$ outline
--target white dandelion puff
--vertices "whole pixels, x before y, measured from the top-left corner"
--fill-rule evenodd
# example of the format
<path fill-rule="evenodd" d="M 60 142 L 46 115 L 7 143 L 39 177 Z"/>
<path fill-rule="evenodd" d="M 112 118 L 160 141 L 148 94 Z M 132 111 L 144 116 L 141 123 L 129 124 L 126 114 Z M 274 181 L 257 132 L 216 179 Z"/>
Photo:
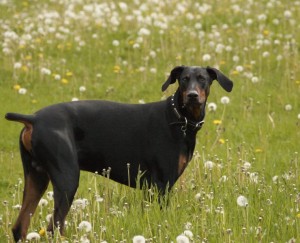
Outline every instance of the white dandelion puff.
<path fill-rule="evenodd" d="M 205 54 L 202 56 L 202 60 L 205 62 L 206 61 L 210 61 L 211 60 L 211 56 L 209 54 Z"/>
<path fill-rule="evenodd" d="M 18 91 L 19 94 L 24 95 L 27 93 L 27 89 L 25 88 L 20 88 Z"/>
<path fill-rule="evenodd" d="M 292 105 L 290 104 L 286 104 L 285 107 L 286 112 L 287 111 L 291 111 L 292 109 Z"/>
<path fill-rule="evenodd" d="M 41 198 L 38 204 L 40 207 L 44 207 L 48 205 L 48 201 L 47 200 L 42 198 L 42 200 Z"/>
<path fill-rule="evenodd" d="M 113 40 L 112 43 L 112 45 L 116 47 L 120 45 L 120 42 L 117 40 Z"/>
<path fill-rule="evenodd" d="M 145 243 L 146 241 L 145 237 L 141 235 L 137 235 L 133 237 L 132 242 L 135 243 Z"/>
<path fill-rule="evenodd" d="M 186 236 L 191 240 L 193 239 L 193 234 L 191 230 L 186 230 L 182 233 Z"/>
<path fill-rule="evenodd" d="M 206 161 L 204 164 L 204 166 L 205 168 L 210 170 L 215 166 L 214 162 L 210 161 Z"/>
<path fill-rule="evenodd" d="M 32 233 L 28 233 L 26 237 L 26 240 L 33 241 L 41 240 L 40 239 L 40 235 L 36 232 L 30 232 Z"/>
<path fill-rule="evenodd" d="M 85 92 L 86 91 L 86 87 L 84 86 L 80 86 L 79 89 L 80 92 Z"/>
<path fill-rule="evenodd" d="M 51 200 L 49 201 L 53 200 L 54 193 L 52 192 L 54 191 L 49 191 L 49 193 L 48 191 L 46 195 L 48 199 L 49 200 Z"/>
<path fill-rule="evenodd" d="M 216 103 L 212 102 L 208 103 L 208 110 L 211 111 L 216 111 L 217 107 Z"/>
<path fill-rule="evenodd" d="M 237 199 L 237 202 L 238 206 L 243 207 L 247 207 L 248 205 L 248 199 L 244 196 L 240 195 Z"/>
<path fill-rule="evenodd" d="M 179 235 L 178 237 L 177 235 L 176 242 L 179 243 L 189 243 L 190 242 L 188 237 L 184 235 Z"/>
<path fill-rule="evenodd" d="M 229 97 L 225 96 L 221 97 L 221 103 L 225 105 L 230 103 L 230 101 Z"/>
<path fill-rule="evenodd" d="M 82 231 L 89 232 L 91 231 L 92 227 L 91 223 L 87 221 L 83 221 L 79 224 L 78 229 Z"/>
<path fill-rule="evenodd" d="M 90 241 L 87 236 L 88 235 L 83 235 L 82 237 L 81 235 L 80 242 L 81 243 L 90 243 Z"/>

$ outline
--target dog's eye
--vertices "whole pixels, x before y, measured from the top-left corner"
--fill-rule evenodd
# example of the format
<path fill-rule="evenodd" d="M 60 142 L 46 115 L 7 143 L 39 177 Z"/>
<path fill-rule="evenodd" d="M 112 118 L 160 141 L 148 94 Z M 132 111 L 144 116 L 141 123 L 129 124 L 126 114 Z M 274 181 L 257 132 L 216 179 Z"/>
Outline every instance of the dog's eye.
<path fill-rule="evenodd" d="M 182 80 L 182 82 L 188 82 L 189 81 L 189 77 L 183 77 Z"/>

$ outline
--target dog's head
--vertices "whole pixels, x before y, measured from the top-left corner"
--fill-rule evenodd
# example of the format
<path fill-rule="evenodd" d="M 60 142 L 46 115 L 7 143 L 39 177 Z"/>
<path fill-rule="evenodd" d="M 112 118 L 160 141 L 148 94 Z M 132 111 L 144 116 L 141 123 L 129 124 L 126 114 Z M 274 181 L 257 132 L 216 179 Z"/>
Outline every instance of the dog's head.
<path fill-rule="evenodd" d="M 205 104 L 210 91 L 210 85 L 212 84 L 213 80 L 217 80 L 223 89 L 229 92 L 231 91 L 233 86 L 233 82 L 222 73 L 218 69 L 210 67 L 202 68 L 204 67 L 188 66 L 177 66 L 171 71 L 170 75 L 166 81 L 162 86 L 162 91 L 165 91 L 169 85 L 175 83 L 177 79 L 179 83 L 179 90 L 181 98 L 182 105 L 186 107 L 194 110 L 198 107 L 200 107 Z"/>

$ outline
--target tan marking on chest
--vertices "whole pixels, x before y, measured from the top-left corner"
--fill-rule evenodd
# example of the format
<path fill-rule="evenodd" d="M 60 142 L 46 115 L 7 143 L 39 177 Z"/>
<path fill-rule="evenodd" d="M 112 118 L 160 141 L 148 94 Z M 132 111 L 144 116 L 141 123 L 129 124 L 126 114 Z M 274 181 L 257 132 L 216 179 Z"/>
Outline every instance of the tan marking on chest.
<path fill-rule="evenodd" d="M 182 174 L 188 163 L 188 160 L 186 155 L 181 154 L 179 155 L 178 170 L 178 175 L 180 176 Z"/>
<path fill-rule="evenodd" d="M 31 143 L 33 127 L 32 124 L 26 122 L 25 124 L 24 122 L 25 127 L 22 133 L 21 139 L 24 146 L 27 151 L 31 151 L 32 149 L 32 143 Z"/>

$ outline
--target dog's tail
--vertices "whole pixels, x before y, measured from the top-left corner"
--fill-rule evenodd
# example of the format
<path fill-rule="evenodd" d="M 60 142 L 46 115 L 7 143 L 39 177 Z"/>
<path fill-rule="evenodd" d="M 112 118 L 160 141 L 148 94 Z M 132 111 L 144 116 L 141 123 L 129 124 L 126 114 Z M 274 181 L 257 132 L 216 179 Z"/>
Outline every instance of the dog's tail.
<path fill-rule="evenodd" d="M 26 125 L 27 123 L 28 125 L 28 123 L 32 125 L 33 123 L 34 125 L 35 117 L 34 115 L 27 115 L 15 113 L 7 113 L 5 116 L 6 119 L 12 121 L 20 122 Z"/>

